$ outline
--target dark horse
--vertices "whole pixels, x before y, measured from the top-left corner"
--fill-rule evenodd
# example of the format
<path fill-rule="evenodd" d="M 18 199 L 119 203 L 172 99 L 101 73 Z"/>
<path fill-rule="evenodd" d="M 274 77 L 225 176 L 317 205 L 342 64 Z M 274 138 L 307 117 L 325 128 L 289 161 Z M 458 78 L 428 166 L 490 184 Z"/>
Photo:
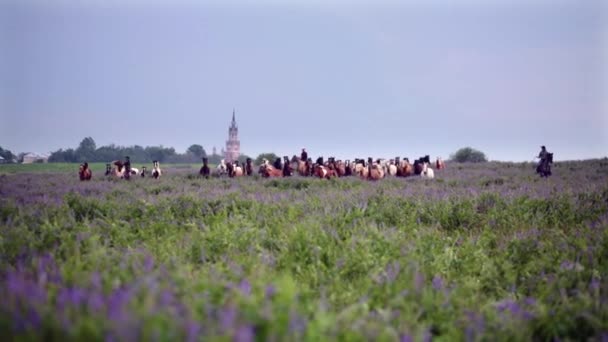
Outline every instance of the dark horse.
<path fill-rule="evenodd" d="M 202 158 L 203 164 L 203 165 L 200 169 L 199 174 L 204 177 L 208 179 L 210 174 L 210 169 L 208 165 L 208 158 L 204 157 L 206 158 Z"/>
<path fill-rule="evenodd" d="M 546 158 L 542 159 L 536 169 L 536 172 L 542 177 L 547 177 L 551 176 L 552 172 L 551 171 L 551 165 L 553 162 L 553 153 L 546 153 Z"/>
<path fill-rule="evenodd" d="M 81 181 L 85 181 L 91 180 L 92 176 L 92 174 L 91 170 L 90 170 L 87 162 L 85 162 L 79 166 L 79 177 Z"/>
<path fill-rule="evenodd" d="M 247 176 L 251 176 L 253 173 L 253 169 L 252 160 L 251 158 L 247 158 L 246 160 L 245 173 Z"/>

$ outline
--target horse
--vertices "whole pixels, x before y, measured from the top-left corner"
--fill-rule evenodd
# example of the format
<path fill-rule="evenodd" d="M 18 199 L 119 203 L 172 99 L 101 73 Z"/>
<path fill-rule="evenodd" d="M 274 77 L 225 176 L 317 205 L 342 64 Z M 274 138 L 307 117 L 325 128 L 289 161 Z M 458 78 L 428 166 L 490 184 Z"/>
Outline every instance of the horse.
<path fill-rule="evenodd" d="M 441 159 L 443 158 L 437 157 L 436 162 L 436 169 L 439 170 L 445 169 L 445 162 Z"/>
<path fill-rule="evenodd" d="M 325 166 L 324 165 L 316 164 L 314 167 L 314 175 L 320 178 L 331 179 L 331 177 L 336 177 L 337 175 L 334 170 L 332 170 Z"/>
<path fill-rule="evenodd" d="M 114 167 L 111 172 L 111 174 L 112 176 L 120 178 L 124 178 L 125 174 L 125 169 L 124 164 L 121 160 L 117 160 L 113 162 Z"/>
<path fill-rule="evenodd" d="M 208 158 L 204 157 L 206 158 L 202 158 L 203 165 L 200 169 L 198 174 L 206 178 L 209 178 L 210 173 L 210 169 L 208 165 Z"/>
<path fill-rule="evenodd" d="M 253 169 L 252 160 L 251 158 L 247 158 L 246 161 L 245 169 L 245 173 L 247 176 L 251 176 L 253 173 Z"/>
<path fill-rule="evenodd" d="M 233 169 L 233 177 L 240 177 L 244 175 L 244 171 L 240 164 L 238 160 L 234 162 Z"/>
<path fill-rule="evenodd" d="M 351 176 L 353 172 L 351 165 L 351 164 L 350 160 L 346 160 L 345 163 L 345 176 Z"/>
<path fill-rule="evenodd" d="M 369 172 L 364 159 L 360 159 L 356 158 L 354 164 L 354 173 L 364 179 L 367 179 L 368 175 Z"/>
<path fill-rule="evenodd" d="M 432 168 L 428 167 L 428 163 L 425 162 L 421 165 L 423 165 L 423 169 L 420 175 L 421 175 L 422 178 L 427 179 L 433 179 L 434 177 L 434 171 Z"/>
<path fill-rule="evenodd" d="M 142 166 L 142 170 L 140 174 L 141 177 L 144 178 L 145 178 L 146 170 L 146 166 Z"/>
<path fill-rule="evenodd" d="M 302 176 L 310 176 L 311 174 L 311 164 L 309 160 L 305 160 L 297 159 L 296 163 L 297 163 L 296 169 L 297 169 L 299 175 Z"/>
<path fill-rule="evenodd" d="M 409 163 L 409 159 L 408 158 L 404 158 L 404 160 L 400 161 L 399 164 L 397 176 L 406 177 L 410 176 L 415 173 L 413 165 Z"/>
<path fill-rule="evenodd" d="M 227 167 L 223 158 L 216 168 L 216 175 L 219 177 L 226 176 L 227 174 Z"/>
<path fill-rule="evenodd" d="M 382 167 L 383 166 L 378 163 L 373 163 L 373 162 L 372 157 L 368 158 L 368 179 L 373 180 L 378 180 L 384 177 L 384 171 Z"/>
<path fill-rule="evenodd" d="M 419 175 L 423 172 L 425 160 L 424 162 L 423 158 L 419 158 L 414 161 L 413 170 L 414 168 L 414 173 L 415 175 Z"/>
<path fill-rule="evenodd" d="M 112 172 L 112 168 L 110 163 L 106 163 L 106 167 L 105 176 L 109 176 Z"/>
<path fill-rule="evenodd" d="M 338 177 L 342 177 L 346 176 L 346 164 L 341 160 L 337 160 L 339 161 L 335 162 L 335 170 L 337 174 Z"/>
<path fill-rule="evenodd" d="M 289 159 L 287 156 L 284 156 L 283 169 L 282 167 L 283 177 L 288 177 L 293 175 L 293 170 L 290 164 Z"/>
<path fill-rule="evenodd" d="M 229 177 L 231 178 L 235 177 L 239 177 L 243 175 L 243 171 L 241 167 L 238 165 L 238 161 L 233 162 L 230 162 L 226 164 L 227 168 L 227 172 Z"/>
<path fill-rule="evenodd" d="M 283 164 L 281 158 L 279 158 L 277 157 L 274 162 L 273 165 L 274 168 L 280 170 L 284 169 L 283 168 Z"/>
<path fill-rule="evenodd" d="M 160 168 L 159 163 L 157 160 L 154 160 L 153 163 L 153 168 L 151 173 L 153 178 L 158 179 L 161 175 L 162 173 Z"/>
<path fill-rule="evenodd" d="M 260 166 L 259 172 L 262 176 L 266 178 L 275 177 L 282 177 L 283 173 L 281 169 L 278 169 L 271 165 L 270 164 L 266 159 L 264 159 L 264 163 Z"/>
<path fill-rule="evenodd" d="M 396 176 L 397 175 L 397 171 L 398 169 L 396 163 L 394 159 L 391 159 L 387 167 L 388 175 L 392 176 Z"/>
<path fill-rule="evenodd" d="M 551 165 L 549 165 L 553 163 L 553 153 L 547 153 L 547 157 L 543 160 L 541 160 L 540 164 L 537 166 L 536 171 L 541 177 L 547 177 L 547 178 L 552 175 L 551 169 Z"/>
<path fill-rule="evenodd" d="M 92 176 L 92 174 L 91 170 L 90 170 L 87 162 L 82 163 L 84 164 L 80 164 L 79 171 L 79 177 L 81 181 L 87 181 L 91 180 Z"/>

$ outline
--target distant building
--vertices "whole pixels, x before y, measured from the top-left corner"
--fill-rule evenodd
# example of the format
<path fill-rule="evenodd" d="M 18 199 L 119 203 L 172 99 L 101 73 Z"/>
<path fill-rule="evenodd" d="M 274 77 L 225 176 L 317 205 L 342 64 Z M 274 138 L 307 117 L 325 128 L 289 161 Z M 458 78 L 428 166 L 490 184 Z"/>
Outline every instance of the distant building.
<path fill-rule="evenodd" d="M 33 153 L 29 152 L 31 153 L 26 153 L 23 157 L 23 164 L 38 163 L 44 163 L 48 162 L 49 156 L 50 155 L 45 154 L 41 154 Z"/>
<path fill-rule="evenodd" d="M 223 152 L 225 161 L 228 162 L 233 162 L 237 160 L 240 154 L 240 142 L 238 139 L 238 129 L 235 118 L 235 111 L 233 110 L 232 122 L 229 128 L 229 137 L 226 142 L 226 146 Z"/>
<path fill-rule="evenodd" d="M 4 164 L 6 162 L 5 157 L 4 159 L 1 155 L 0 158 L 0 164 Z"/>

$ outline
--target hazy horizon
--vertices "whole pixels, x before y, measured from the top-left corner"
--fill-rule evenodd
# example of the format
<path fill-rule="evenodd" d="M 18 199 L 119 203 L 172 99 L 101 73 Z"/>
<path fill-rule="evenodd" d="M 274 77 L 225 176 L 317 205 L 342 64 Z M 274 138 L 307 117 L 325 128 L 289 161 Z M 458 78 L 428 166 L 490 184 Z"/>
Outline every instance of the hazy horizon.
<path fill-rule="evenodd" d="M 75 147 L 88 135 L 100 146 L 112 144 L 173 147 L 182 154 L 191 144 L 201 144 L 209 155 L 215 145 L 219 153 L 228 137 L 228 127 L 235 107 L 242 153 L 254 157 L 266 151 L 291 156 L 306 147 L 310 156 L 412 158 L 427 154 L 447 158 L 459 148 L 469 146 L 484 152 L 490 160 L 531 161 L 544 144 L 559 161 L 608 157 L 608 7 L 603 1 L 503 1 L 450 3 L 446 1 L 412 2 L 318 1 L 283 4 L 269 1 L 253 3 L 241 1 L 216 2 L 162 1 L 129 3 L 59 1 L 54 4 L 25 0 L 0 3 L 0 49 L 7 53 L 0 53 L 0 146 L 14 152 L 46 152 Z"/>

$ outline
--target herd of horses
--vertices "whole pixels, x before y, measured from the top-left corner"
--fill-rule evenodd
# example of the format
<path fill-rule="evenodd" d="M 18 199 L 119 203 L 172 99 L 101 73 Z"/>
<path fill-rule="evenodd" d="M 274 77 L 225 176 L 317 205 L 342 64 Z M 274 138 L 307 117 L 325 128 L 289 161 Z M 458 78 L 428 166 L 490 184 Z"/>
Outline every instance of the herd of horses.
<path fill-rule="evenodd" d="M 295 156 L 290 159 L 286 156 L 276 159 L 272 164 L 266 158 L 257 169 L 257 173 L 265 178 L 284 177 L 289 177 L 297 174 L 303 177 L 315 177 L 327 179 L 349 176 L 358 176 L 363 179 L 377 180 L 390 176 L 402 177 L 417 176 L 430 179 L 434 178 L 434 169 L 430 167 L 431 163 L 430 158 L 427 154 L 411 163 L 408 158 L 401 159 L 397 158 L 389 160 L 368 158 L 369 159 L 356 159 L 352 162 L 348 160 L 343 161 L 330 157 L 325 162 L 323 157 L 319 157 L 314 163 L 311 158 L 304 160 Z M 223 160 L 218 164 L 213 172 L 209 167 L 207 158 L 203 158 L 203 165 L 199 171 L 200 175 L 207 178 L 211 176 L 220 177 L 224 176 L 231 177 L 250 176 L 254 174 L 254 165 L 249 157 L 243 165 L 237 161 L 233 162 L 227 162 Z M 445 169 L 445 162 L 438 157 L 434 164 L 437 170 Z"/>
<path fill-rule="evenodd" d="M 146 167 L 142 165 L 141 172 L 139 169 L 127 166 L 125 162 L 118 160 L 108 163 L 106 165 L 105 177 L 113 177 L 121 179 L 128 179 L 134 176 L 138 176 L 145 178 L 148 173 Z M 87 181 L 92 179 L 92 173 L 87 162 L 85 162 L 79 165 L 79 179 L 82 181 Z M 153 168 L 149 175 L 157 180 L 162 174 L 159 162 L 155 160 L 153 163 Z"/>
<path fill-rule="evenodd" d="M 289 177 L 297 174 L 303 177 L 316 177 L 324 179 L 351 176 L 357 176 L 363 179 L 372 180 L 378 180 L 388 176 L 403 177 L 418 176 L 429 179 L 434 179 L 434 169 L 430 167 L 431 163 L 430 158 L 427 154 L 411 163 L 408 158 L 401 159 L 397 158 L 389 160 L 381 159 L 356 159 L 352 162 L 348 160 L 343 161 L 330 157 L 325 162 L 323 157 L 318 157 L 315 163 L 310 158 L 303 160 L 295 156 L 290 160 L 287 156 L 275 160 L 272 164 L 266 159 L 257 168 L 257 173 L 264 178 Z M 223 160 L 213 169 L 209 167 L 208 158 L 202 158 L 203 164 L 199 171 L 199 175 L 205 178 L 214 177 L 238 177 L 254 175 L 254 167 L 252 159 L 248 157 L 244 165 L 238 161 L 230 162 Z M 127 166 L 125 162 L 118 160 L 107 164 L 105 176 L 122 179 L 138 176 L 144 178 L 148 175 L 146 167 L 142 166 L 141 170 Z M 92 173 L 87 162 L 85 162 L 79 166 L 79 177 L 82 182 L 92 179 Z M 162 174 L 159 162 L 154 160 L 152 171 L 148 174 L 157 180 Z M 441 158 L 437 158 L 434 165 L 437 170 L 445 169 L 445 163 Z"/>

